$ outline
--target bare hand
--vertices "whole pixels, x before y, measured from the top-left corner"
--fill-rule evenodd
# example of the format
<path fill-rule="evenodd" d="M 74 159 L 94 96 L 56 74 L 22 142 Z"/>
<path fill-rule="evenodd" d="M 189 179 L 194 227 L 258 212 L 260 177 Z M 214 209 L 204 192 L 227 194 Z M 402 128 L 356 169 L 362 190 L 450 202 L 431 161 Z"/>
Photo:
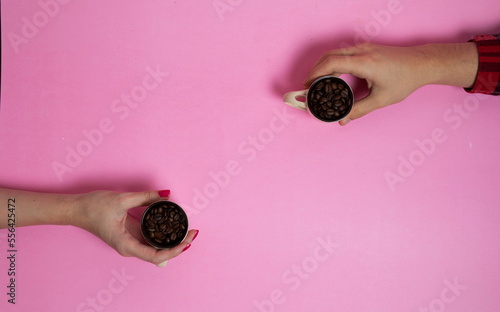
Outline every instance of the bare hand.
<path fill-rule="evenodd" d="M 364 43 L 349 48 L 333 50 L 324 54 L 312 68 L 305 81 L 306 88 L 318 77 L 326 75 L 334 75 L 349 74 L 366 80 L 370 92 L 368 96 L 357 101 L 349 115 L 339 122 L 342 126 L 350 121 L 361 117 L 377 109 L 402 101 L 418 88 L 428 84 L 443 84 L 464 87 L 473 86 L 477 70 L 477 51 L 474 43 L 444 44 L 433 44 L 411 47 L 400 47 L 386 46 L 370 43 Z"/>
<path fill-rule="evenodd" d="M 96 235 L 113 248 L 121 255 L 128 257 L 132 256 L 155 264 L 160 266 L 168 260 L 179 255 L 189 247 L 198 233 L 198 230 L 190 230 L 185 240 L 179 245 L 170 249 L 158 250 L 148 245 L 143 238 L 141 233 L 139 220 L 135 219 L 126 212 L 133 207 L 146 206 L 160 198 L 158 191 L 152 191 L 132 193 L 120 193 L 108 191 L 96 191 L 91 193 L 79 195 L 79 205 L 75 210 L 76 214 L 71 219 L 73 224 Z"/>

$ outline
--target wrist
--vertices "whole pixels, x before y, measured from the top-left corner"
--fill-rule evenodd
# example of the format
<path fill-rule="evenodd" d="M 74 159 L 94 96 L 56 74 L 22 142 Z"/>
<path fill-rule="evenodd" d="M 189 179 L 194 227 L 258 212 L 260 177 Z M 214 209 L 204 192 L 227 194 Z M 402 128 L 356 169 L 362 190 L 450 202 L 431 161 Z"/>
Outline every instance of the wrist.
<path fill-rule="evenodd" d="M 88 215 L 86 200 L 86 194 L 75 194 L 71 196 L 70 202 L 67 206 L 67 210 L 65 214 L 65 224 L 70 225 L 84 229 L 88 228 L 87 227 L 87 223 Z"/>
<path fill-rule="evenodd" d="M 68 194 L 47 194 L 47 201 L 43 204 L 47 205 L 47 208 L 40 211 L 41 215 L 37 223 L 41 224 L 62 225 L 75 225 L 74 222 L 77 219 L 76 212 L 78 204 L 78 195 Z M 51 210 L 49 205 L 53 205 Z"/>
<path fill-rule="evenodd" d="M 478 66 L 478 55 L 475 43 L 471 42 L 465 43 L 443 44 L 429 44 L 420 46 L 424 59 L 422 60 L 426 66 L 427 78 L 426 84 L 431 84 L 448 85 L 467 88 L 473 85 L 476 77 Z"/>

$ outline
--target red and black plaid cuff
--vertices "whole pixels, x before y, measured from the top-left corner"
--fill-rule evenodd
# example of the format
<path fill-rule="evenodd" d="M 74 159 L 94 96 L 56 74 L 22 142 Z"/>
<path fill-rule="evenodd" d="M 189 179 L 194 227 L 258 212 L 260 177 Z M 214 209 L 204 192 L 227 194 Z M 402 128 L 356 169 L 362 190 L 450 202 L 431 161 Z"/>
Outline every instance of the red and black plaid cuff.
<path fill-rule="evenodd" d="M 472 88 L 465 88 L 466 92 L 477 93 L 481 93 L 495 95 L 500 95 L 500 34 L 495 35 L 477 35 L 473 40 L 477 46 L 479 58 L 478 71 L 475 83 Z"/>

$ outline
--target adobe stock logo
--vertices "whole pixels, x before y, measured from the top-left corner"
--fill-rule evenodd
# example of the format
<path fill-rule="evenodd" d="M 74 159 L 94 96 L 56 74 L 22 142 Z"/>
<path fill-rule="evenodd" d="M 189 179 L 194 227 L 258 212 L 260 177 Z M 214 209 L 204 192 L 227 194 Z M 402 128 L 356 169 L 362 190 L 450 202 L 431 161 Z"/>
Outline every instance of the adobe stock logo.
<path fill-rule="evenodd" d="M 392 21 L 394 16 L 399 15 L 403 10 L 403 6 L 399 0 L 389 0 L 386 5 L 386 9 L 381 9 L 377 11 L 372 10 L 370 13 L 372 19 L 362 27 L 357 25 L 355 28 L 355 34 L 351 43 L 347 42 L 341 42 L 339 45 L 340 48 L 347 48 L 360 43 L 365 42 L 369 42 L 380 34 L 384 28 L 388 27 Z"/>
<path fill-rule="evenodd" d="M 330 236 L 326 237 L 320 237 L 317 238 L 311 254 L 305 257 L 297 264 L 292 265 L 292 267 L 287 269 L 282 273 L 281 278 L 283 284 L 287 285 L 287 288 L 276 288 L 270 291 L 267 299 L 261 300 L 254 300 L 253 304 L 256 309 L 252 310 L 255 312 L 274 312 L 278 306 L 284 304 L 287 300 L 287 292 L 295 292 L 300 288 L 303 282 L 311 278 L 321 265 L 329 259 L 340 246 L 340 245 L 332 241 Z"/>
<path fill-rule="evenodd" d="M 446 130 L 438 127 L 433 129 L 427 138 L 413 140 L 416 146 L 407 156 L 399 155 L 397 159 L 399 163 L 394 171 L 388 170 L 384 172 L 384 178 L 390 190 L 394 193 L 397 185 L 403 183 L 408 179 L 416 172 L 418 167 L 422 166 L 426 160 L 436 153 L 441 145 L 448 139 L 450 130 Z M 458 130 L 462 125 L 464 120 L 470 118 L 474 112 L 478 110 L 480 106 L 480 100 L 488 98 L 488 96 L 483 94 L 471 94 L 465 97 L 463 103 L 454 103 L 452 108 L 447 109 L 443 114 L 443 122 L 450 125 L 450 129 L 454 131 Z"/>
<path fill-rule="evenodd" d="M 101 311 L 112 302 L 115 296 L 123 292 L 125 288 L 129 283 L 129 281 L 134 280 L 135 276 L 127 275 L 123 267 L 120 272 L 114 269 L 110 272 L 113 276 L 108 282 L 106 286 L 97 292 L 96 297 L 87 297 L 85 301 L 78 305 L 76 312 L 90 312 Z"/>
<path fill-rule="evenodd" d="M 17 54 L 21 45 L 25 45 L 29 43 L 29 41 L 37 36 L 41 28 L 45 27 L 49 22 L 59 14 L 60 10 L 60 6 L 68 3 L 72 0 L 40 0 L 38 2 L 39 10 L 33 14 L 31 18 L 24 17 L 21 19 L 22 25 L 19 34 L 10 31 L 7 36 L 11 45 Z"/>
<path fill-rule="evenodd" d="M 158 65 L 154 68 L 147 66 L 145 69 L 147 73 L 143 77 L 140 83 L 134 86 L 114 100 L 109 106 L 111 113 L 106 117 L 100 119 L 94 127 L 81 130 L 80 140 L 75 144 L 65 146 L 66 154 L 61 161 L 56 160 L 52 161 L 52 169 L 58 180 L 61 182 L 65 174 L 72 173 L 76 168 L 82 164 L 85 158 L 89 157 L 98 146 L 102 144 L 109 135 L 115 131 L 118 124 L 129 118 L 131 111 L 136 110 L 147 99 L 148 95 L 160 85 L 169 74 L 162 71 Z"/>
<path fill-rule="evenodd" d="M 194 195 L 192 201 L 192 206 L 185 205 L 183 206 L 189 216 L 193 215 L 197 215 L 207 207 L 213 199 L 219 196 L 224 189 L 229 185 L 233 178 L 240 174 L 243 170 L 244 164 L 253 162 L 257 157 L 261 153 L 265 150 L 268 145 L 272 143 L 280 132 L 284 131 L 294 117 L 294 115 L 288 113 L 289 111 L 286 107 L 282 107 L 281 111 L 276 108 L 272 110 L 273 115 L 269 120 L 266 126 L 263 127 L 255 134 L 250 135 L 239 143 L 237 147 L 238 154 L 244 157 L 245 162 L 234 159 L 228 160 L 222 170 L 209 172 L 209 180 L 200 188 L 196 187 L 193 189 Z"/>
<path fill-rule="evenodd" d="M 214 0 L 212 4 L 218 16 L 221 21 L 224 21 L 224 16 L 227 12 L 231 12 L 232 11 L 244 1 L 242 0 Z"/>
<path fill-rule="evenodd" d="M 458 278 L 455 277 L 453 283 L 447 280 L 447 279 L 443 281 L 445 287 L 441 290 L 440 297 L 430 301 L 427 307 L 420 307 L 418 312 L 441 312 L 445 311 L 447 306 L 448 306 L 452 303 L 461 295 L 461 291 L 462 291 L 468 288 L 464 285 L 460 285 L 458 282 Z"/>

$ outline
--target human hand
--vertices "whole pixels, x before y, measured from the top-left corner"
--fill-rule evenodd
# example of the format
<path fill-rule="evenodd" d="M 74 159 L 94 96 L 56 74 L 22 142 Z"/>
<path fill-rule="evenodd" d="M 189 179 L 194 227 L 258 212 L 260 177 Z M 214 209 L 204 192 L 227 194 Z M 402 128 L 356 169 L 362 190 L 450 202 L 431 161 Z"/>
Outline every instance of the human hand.
<path fill-rule="evenodd" d="M 189 248 L 192 242 L 198 234 L 198 230 L 190 230 L 187 235 L 186 239 L 179 245 L 170 249 L 159 250 L 147 245 L 142 236 L 140 225 L 140 221 L 134 218 L 128 214 L 128 210 L 135 207 L 146 206 L 161 198 L 168 198 L 169 191 L 151 191 L 132 193 L 120 193 L 108 191 L 97 191 L 89 193 L 78 195 L 77 204 L 68 222 L 88 231 L 100 238 L 119 253 L 120 255 L 128 257 L 132 256 L 155 264 L 161 267 L 165 266 L 168 260 L 177 256 Z"/>
<path fill-rule="evenodd" d="M 366 80 L 370 92 L 366 97 L 356 101 L 350 114 L 340 121 L 340 125 L 344 125 L 377 109 L 402 101 L 418 88 L 428 84 L 443 84 L 464 87 L 469 87 L 473 85 L 477 71 L 477 50 L 474 43 L 442 44 L 432 44 L 410 47 L 401 47 L 387 46 L 370 43 L 364 43 L 355 46 L 342 49 L 338 49 L 327 52 L 318 60 L 309 73 L 305 81 L 306 88 L 318 77 L 326 75 L 334 75 L 349 74 Z"/>

